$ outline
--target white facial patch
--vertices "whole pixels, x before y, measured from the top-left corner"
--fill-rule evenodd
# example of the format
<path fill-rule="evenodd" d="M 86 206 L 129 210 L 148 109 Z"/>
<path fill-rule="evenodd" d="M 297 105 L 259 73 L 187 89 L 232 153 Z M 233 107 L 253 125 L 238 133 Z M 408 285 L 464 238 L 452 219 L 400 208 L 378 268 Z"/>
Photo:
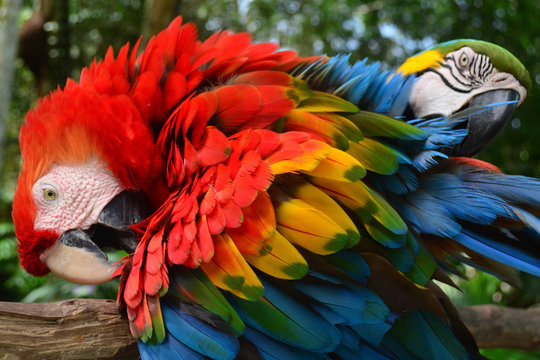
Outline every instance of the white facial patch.
<path fill-rule="evenodd" d="M 442 115 L 447 116 L 458 111 L 475 96 L 491 90 L 508 89 L 517 91 L 520 96 L 520 103 L 525 99 L 527 91 L 512 74 L 501 72 L 494 67 L 488 56 L 474 52 L 470 47 L 464 47 L 446 55 L 443 62 L 439 68 L 429 70 L 422 74 L 414 85 L 409 103 L 417 118 L 423 118 L 433 115 Z"/>
<path fill-rule="evenodd" d="M 87 163 L 76 165 L 53 165 L 48 173 L 36 181 L 32 189 L 36 207 L 36 216 L 34 224 L 35 230 L 52 230 L 60 234 L 68 230 L 77 228 L 86 229 L 96 222 L 103 208 L 117 195 L 125 189 L 117 178 L 98 160 L 94 159 Z"/>

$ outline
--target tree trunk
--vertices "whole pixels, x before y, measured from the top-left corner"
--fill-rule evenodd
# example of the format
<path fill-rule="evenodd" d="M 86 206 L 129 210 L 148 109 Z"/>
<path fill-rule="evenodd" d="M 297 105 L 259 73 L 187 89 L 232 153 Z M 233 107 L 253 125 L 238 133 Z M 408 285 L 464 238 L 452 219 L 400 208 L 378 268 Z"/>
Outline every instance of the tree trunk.
<path fill-rule="evenodd" d="M 490 305 L 477 305 L 479 306 L 462 307 L 458 308 L 460 316 L 475 338 L 480 348 L 514 348 L 529 351 L 540 350 L 540 306 L 524 309 L 505 307 Z"/>
<path fill-rule="evenodd" d="M 137 359 L 138 353 L 135 340 L 131 336 L 126 317 L 118 313 L 114 300 L 82 299 L 74 299 L 51 303 L 22 303 L 0 302 L 0 360 L 21 359 L 59 360 L 70 359 Z M 460 315 L 475 337 L 481 348 L 505 347 L 531 351 L 540 350 L 540 308 L 518 309 L 489 305 L 458 308 Z"/>
<path fill-rule="evenodd" d="M 143 29 L 143 42 L 147 42 L 151 36 L 155 35 L 167 27 L 171 20 L 177 15 L 178 1 L 176 0 L 145 0 L 144 15 L 142 29 Z"/>
<path fill-rule="evenodd" d="M 0 170 L 1 172 L 3 161 L 3 153 L 6 130 L 6 124 L 9 114 L 12 91 L 12 85 L 15 66 L 14 66 L 17 49 L 18 34 L 17 25 L 18 16 L 21 8 L 22 0 L 3 0 L 0 6 L 0 98 Z"/>

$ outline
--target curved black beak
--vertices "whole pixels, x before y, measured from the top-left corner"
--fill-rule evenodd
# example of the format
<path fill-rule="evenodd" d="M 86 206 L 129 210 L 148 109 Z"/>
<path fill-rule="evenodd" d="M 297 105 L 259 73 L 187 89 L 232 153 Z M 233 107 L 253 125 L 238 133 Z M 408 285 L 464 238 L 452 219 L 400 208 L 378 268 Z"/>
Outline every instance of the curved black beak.
<path fill-rule="evenodd" d="M 477 95 L 471 99 L 468 105 L 469 108 L 476 108 L 489 107 L 486 109 L 470 116 L 466 122 L 467 126 L 468 134 L 462 143 L 457 145 L 446 153 L 451 156 L 471 156 L 479 152 L 493 141 L 507 124 L 511 118 L 513 112 L 519 103 L 519 94 L 517 91 L 508 89 L 499 89 L 490 91 Z M 496 105 L 496 103 L 504 103 L 500 105 Z M 488 107 L 493 104 L 494 106 Z"/>
<path fill-rule="evenodd" d="M 69 281 L 82 284 L 95 284 L 109 281 L 116 267 L 113 262 L 109 260 L 103 249 L 121 249 L 133 254 L 138 243 L 134 232 L 130 229 L 131 225 L 141 222 L 149 215 L 150 206 L 146 198 L 137 193 L 124 191 L 111 200 L 102 211 L 98 218 L 98 222 L 87 229 L 75 229 L 69 230 L 62 234 L 56 243 L 42 255 L 42 260 L 52 272 Z"/>
<path fill-rule="evenodd" d="M 114 248 L 122 249 L 129 253 L 133 253 L 138 244 L 134 232 L 130 228 L 131 225 L 136 224 L 142 221 L 150 215 L 150 205 L 148 199 L 140 193 L 125 190 L 120 193 L 107 204 L 98 217 L 98 223 L 88 230 L 95 232 L 91 236 L 99 244 L 103 244 L 103 246 L 112 246 Z M 116 243 L 110 244 L 102 242 L 102 238 L 107 238 L 111 239 L 115 237 Z"/>

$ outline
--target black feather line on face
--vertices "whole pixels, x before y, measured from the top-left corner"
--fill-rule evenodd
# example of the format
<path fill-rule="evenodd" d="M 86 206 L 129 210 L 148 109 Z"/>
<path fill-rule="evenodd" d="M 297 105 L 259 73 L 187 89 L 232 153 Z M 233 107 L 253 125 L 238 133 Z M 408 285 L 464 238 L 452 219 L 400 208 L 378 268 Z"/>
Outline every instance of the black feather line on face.
<path fill-rule="evenodd" d="M 453 90 L 460 93 L 469 93 L 473 90 L 472 86 L 470 89 L 465 89 L 467 90 L 460 89 L 451 84 L 445 77 L 443 74 L 435 69 L 428 69 L 425 71 L 430 71 L 436 73 L 442 80 L 445 84 L 447 86 Z"/>

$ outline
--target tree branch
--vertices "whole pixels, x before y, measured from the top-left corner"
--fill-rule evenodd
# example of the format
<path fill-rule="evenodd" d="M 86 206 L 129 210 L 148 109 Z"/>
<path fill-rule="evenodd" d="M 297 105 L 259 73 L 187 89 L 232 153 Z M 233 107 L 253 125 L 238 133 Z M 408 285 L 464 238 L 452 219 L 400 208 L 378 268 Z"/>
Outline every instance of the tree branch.
<path fill-rule="evenodd" d="M 0 302 L 0 360 L 23 359 L 128 359 L 137 359 L 138 353 L 135 340 L 131 336 L 126 318 L 118 313 L 114 300 L 82 299 L 75 299 L 51 303 L 22 303 Z M 472 332 L 481 348 L 503 347 L 521 349 L 531 351 L 540 349 L 540 308 L 519 309 L 488 305 L 462 307 L 458 309 L 465 323 Z"/>
<path fill-rule="evenodd" d="M 83 299 L 74 299 L 51 303 L 20 303 L 0 302 L 0 359 L 4 360 L 19 359 L 42 359 L 46 360 L 69 359 L 138 359 L 138 352 L 135 341 L 130 333 L 127 319 L 120 315 L 113 300 Z"/>
<path fill-rule="evenodd" d="M 511 348 L 529 351 L 540 350 L 540 306 L 525 309 L 505 307 L 493 305 L 476 305 L 478 306 L 459 307 L 458 309 L 460 316 L 475 338 L 480 348 Z"/>

